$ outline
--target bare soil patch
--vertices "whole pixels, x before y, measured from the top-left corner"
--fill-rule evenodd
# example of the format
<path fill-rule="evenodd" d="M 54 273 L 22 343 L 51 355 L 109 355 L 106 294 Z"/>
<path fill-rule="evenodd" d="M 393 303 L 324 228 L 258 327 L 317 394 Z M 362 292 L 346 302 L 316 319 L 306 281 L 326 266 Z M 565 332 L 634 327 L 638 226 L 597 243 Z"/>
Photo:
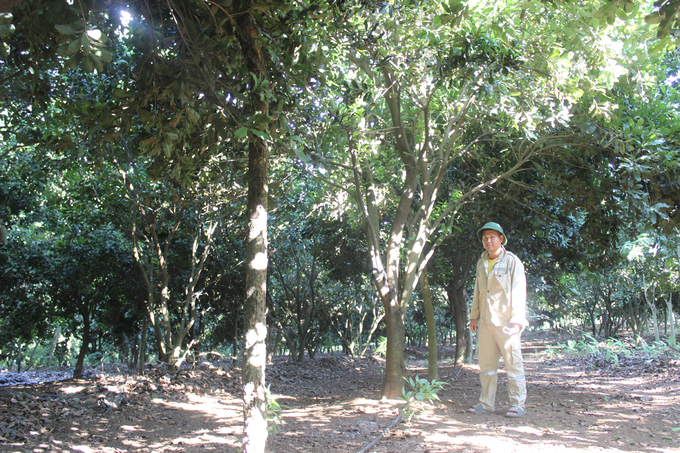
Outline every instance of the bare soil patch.
<path fill-rule="evenodd" d="M 376 452 L 577 452 L 643 451 L 656 452 L 679 451 L 680 443 L 680 361 L 671 357 L 620 357 L 616 366 L 604 357 L 591 356 L 557 360 L 546 359 L 545 347 L 558 341 L 557 336 L 537 333 L 527 335 L 524 342 L 528 389 L 528 414 L 518 420 L 503 417 L 507 405 L 497 406 L 498 413 L 480 416 L 467 413 L 465 409 L 477 403 L 479 388 L 477 365 L 456 366 L 444 357 L 440 364 L 440 380 L 448 382 L 440 393 L 441 401 L 409 422 L 400 422 L 369 451 Z M 142 376 L 119 373 L 114 369 L 91 371 L 91 377 L 80 380 L 69 379 L 47 383 L 13 385 L 0 388 L 0 451 L 23 452 L 237 452 L 242 434 L 242 420 L 238 369 L 227 364 L 205 364 L 171 375 L 157 368 Z M 271 392 L 284 408 L 278 432 L 269 436 L 269 451 L 275 453 L 304 452 L 358 452 L 396 420 L 403 402 L 378 400 L 383 370 L 382 362 L 374 358 L 350 358 L 334 354 L 297 364 L 278 360 L 267 369 Z M 421 351 L 409 350 L 409 371 L 425 377 L 428 370 Z M 500 372 L 499 404 L 506 397 L 505 378 Z M 0 373 L 0 382 L 16 378 L 9 373 Z"/>

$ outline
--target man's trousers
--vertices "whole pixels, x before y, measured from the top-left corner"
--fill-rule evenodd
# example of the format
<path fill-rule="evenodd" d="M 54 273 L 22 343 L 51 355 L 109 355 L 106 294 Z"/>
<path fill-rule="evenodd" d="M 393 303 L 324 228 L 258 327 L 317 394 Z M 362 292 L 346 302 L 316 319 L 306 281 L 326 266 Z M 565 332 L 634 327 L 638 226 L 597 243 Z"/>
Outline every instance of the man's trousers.
<path fill-rule="evenodd" d="M 526 395 L 526 386 L 521 349 L 521 334 L 509 335 L 503 333 L 503 328 L 485 322 L 479 325 L 478 336 L 479 349 L 478 354 L 479 358 L 481 389 L 480 401 L 485 410 L 494 411 L 498 377 L 497 371 L 500 357 L 503 357 L 506 372 L 508 380 L 508 393 L 510 405 L 525 409 Z"/>

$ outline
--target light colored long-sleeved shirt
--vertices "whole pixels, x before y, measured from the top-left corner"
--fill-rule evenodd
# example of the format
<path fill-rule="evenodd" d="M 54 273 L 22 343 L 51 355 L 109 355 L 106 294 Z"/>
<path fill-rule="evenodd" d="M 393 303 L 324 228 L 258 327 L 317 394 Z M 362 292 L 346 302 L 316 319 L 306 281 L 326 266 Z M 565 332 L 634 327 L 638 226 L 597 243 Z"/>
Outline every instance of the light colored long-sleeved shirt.
<path fill-rule="evenodd" d="M 503 327 L 518 323 L 523 328 L 529 325 L 526 315 L 526 278 L 523 264 L 517 256 L 503 248 L 499 257 L 490 273 L 488 269 L 488 263 L 489 259 L 488 252 L 484 252 L 477 263 L 476 280 L 470 319 L 477 319 L 479 324 L 488 323 L 492 325 Z"/>

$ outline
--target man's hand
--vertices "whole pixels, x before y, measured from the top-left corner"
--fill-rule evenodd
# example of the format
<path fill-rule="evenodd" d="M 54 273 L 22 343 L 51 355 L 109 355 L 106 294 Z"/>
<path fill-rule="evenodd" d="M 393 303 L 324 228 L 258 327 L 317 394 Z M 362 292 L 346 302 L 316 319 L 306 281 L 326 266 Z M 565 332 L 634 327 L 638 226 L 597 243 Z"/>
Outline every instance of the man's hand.
<path fill-rule="evenodd" d="M 477 319 L 474 319 L 470 320 L 470 328 L 473 333 L 477 333 L 478 329 L 478 321 Z"/>
<path fill-rule="evenodd" d="M 509 326 L 507 326 L 503 328 L 503 332 L 507 335 L 512 335 L 516 334 L 520 332 L 522 328 L 522 326 L 518 324 L 512 324 Z"/>

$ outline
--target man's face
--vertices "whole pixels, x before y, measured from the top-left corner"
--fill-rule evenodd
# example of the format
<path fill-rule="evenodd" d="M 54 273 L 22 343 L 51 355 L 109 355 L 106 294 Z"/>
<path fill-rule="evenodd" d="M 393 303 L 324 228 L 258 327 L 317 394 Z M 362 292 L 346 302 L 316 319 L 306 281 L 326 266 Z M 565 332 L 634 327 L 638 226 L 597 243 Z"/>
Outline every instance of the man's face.
<path fill-rule="evenodd" d="M 482 236 L 482 240 L 484 248 L 488 251 L 491 257 L 495 257 L 501 249 L 504 237 L 498 232 L 494 230 L 484 230 Z"/>

